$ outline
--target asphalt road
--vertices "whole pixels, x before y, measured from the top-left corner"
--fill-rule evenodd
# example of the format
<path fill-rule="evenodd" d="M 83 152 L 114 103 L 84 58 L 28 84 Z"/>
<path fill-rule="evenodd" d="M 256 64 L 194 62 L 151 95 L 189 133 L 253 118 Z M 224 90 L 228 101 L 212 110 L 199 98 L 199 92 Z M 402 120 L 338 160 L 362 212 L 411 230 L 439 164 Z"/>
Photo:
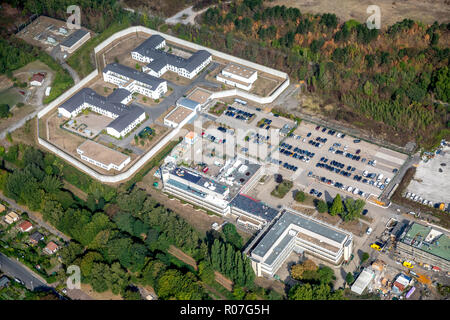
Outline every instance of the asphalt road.
<path fill-rule="evenodd" d="M 12 278 L 17 278 L 23 281 L 28 289 L 33 290 L 39 287 L 47 288 L 51 288 L 41 278 L 34 274 L 28 269 L 19 262 L 8 257 L 0 253 L 0 269 L 9 276 L 14 277 Z"/>

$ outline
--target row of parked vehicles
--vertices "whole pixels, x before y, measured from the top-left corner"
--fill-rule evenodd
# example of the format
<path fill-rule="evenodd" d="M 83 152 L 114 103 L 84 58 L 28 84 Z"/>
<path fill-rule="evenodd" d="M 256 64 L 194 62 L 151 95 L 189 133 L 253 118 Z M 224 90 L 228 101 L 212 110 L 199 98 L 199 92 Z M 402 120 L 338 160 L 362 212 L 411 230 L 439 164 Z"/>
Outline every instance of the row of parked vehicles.
<path fill-rule="evenodd" d="M 214 136 L 215 135 L 207 134 L 205 137 L 205 132 L 201 132 L 203 133 L 201 134 L 203 138 L 210 140 L 212 142 L 214 142 L 220 144 L 224 144 L 226 141 L 226 139 L 221 139 Z"/>
<path fill-rule="evenodd" d="M 290 164 L 286 162 L 283 165 L 283 167 L 289 170 L 295 171 L 294 172 L 298 170 L 298 167 Z"/>
<path fill-rule="evenodd" d="M 323 146 L 322 143 L 311 140 L 309 140 L 308 143 L 309 144 L 315 147 L 319 148 Z"/>
<path fill-rule="evenodd" d="M 326 163 L 329 160 L 323 157 L 321 159 L 322 162 L 318 162 L 316 165 L 317 168 L 324 168 L 330 171 L 334 172 L 343 176 L 350 177 L 351 175 L 351 173 L 347 171 L 344 170 L 345 165 L 335 161 L 336 160 L 332 160 L 330 163 L 330 165 Z"/>
<path fill-rule="evenodd" d="M 268 119 L 264 119 L 263 122 L 264 123 L 262 123 L 257 127 L 262 128 L 263 128 L 267 130 L 271 129 L 270 128 L 270 124 L 272 123 L 272 120 Z"/>
<path fill-rule="evenodd" d="M 358 195 L 362 197 L 366 197 L 367 195 L 367 193 L 355 187 L 351 186 L 347 186 L 342 183 L 338 182 L 339 181 L 334 181 L 325 177 L 320 177 L 319 180 L 323 183 L 327 184 L 354 194 L 354 195 Z"/>
<path fill-rule="evenodd" d="M 225 115 L 230 117 L 235 118 L 239 120 L 247 121 L 252 117 L 254 116 L 254 113 L 247 112 L 230 106 L 228 106 L 227 110 L 225 113 Z"/>
<path fill-rule="evenodd" d="M 321 132 L 325 133 L 326 132 L 330 135 L 333 136 L 335 133 L 336 135 L 336 137 L 340 138 L 344 138 L 346 135 L 339 132 L 336 134 L 336 131 L 331 129 L 327 129 L 328 128 L 324 127 L 321 130 Z M 316 130 L 320 130 L 320 128 L 322 127 L 318 126 L 317 125 Z M 327 131 L 328 130 L 328 132 Z"/>
<path fill-rule="evenodd" d="M 310 195 L 317 196 L 319 198 L 321 197 L 323 193 L 317 190 L 313 189 L 311 189 L 309 193 Z"/>
<path fill-rule="evenodd" d="M 363 177 L 357 181 L 361 181 L 362 178 L 362 182 L 376 187 L 382 190 L 391 182 L 391 179 L 387 177 L 385 179 L 383 174 L 370 173 L 366 170 L 362 173 Z"/>
<path fill-rule="evenodd" d="M 408 198 L 412 200 L 423 204 L 432 207 L 434 206 L 433 202 L 429 200 L 425 199 L 420 196 L 410 192 L 407 192 L 406 194 L 406 198 Z"/>

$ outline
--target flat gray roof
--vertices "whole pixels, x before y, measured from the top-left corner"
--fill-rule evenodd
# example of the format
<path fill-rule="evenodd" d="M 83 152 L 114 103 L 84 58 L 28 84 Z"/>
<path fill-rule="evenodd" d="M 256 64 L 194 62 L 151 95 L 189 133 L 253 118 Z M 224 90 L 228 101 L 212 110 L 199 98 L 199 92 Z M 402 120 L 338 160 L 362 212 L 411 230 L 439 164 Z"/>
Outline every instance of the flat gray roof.
<path fill-rule="evenodd" d="M 61 45 L 69 48 L 71 47 L 87 34 L 89 32 L 82 29 L 79 29 L 73 33 L 66 39 L 61 43 Z"/>
<path fill-rule="evenodd" d="M 272 252 L 268 257 L 265 262 L 266 264 L 271 265 L 275 260 L 278 256 L 284 249 L 294 237 L 294 236 L 287 234 L 286 234 L 282 240 L 280 242 L 273 250 Z"/>
<path fill-rule="evenodd" d="M 334 241 L 341 243 L 345 240 L 348 235 L 333 228 L 327 226 L 311 218 L 286 210 L 285 210 L 278 220 L 272 225 L 270 229 L 263 237 L 252 252 L 259 256 L 263 257 L 273 246 L 274 244 L 284 231 L 292 224 L 293 224 Z"/>
<path fill-rule="evenodd" d="M 237 194 L 231 202 L 231 206 L 235 207 L 242 210 L 259 217 L 267 221 L 272 221 L 277 215 L 279 211 L 267 205 L 263 202 L 259 200 L 254 199 L 247 195 L 241 194 Z"/>

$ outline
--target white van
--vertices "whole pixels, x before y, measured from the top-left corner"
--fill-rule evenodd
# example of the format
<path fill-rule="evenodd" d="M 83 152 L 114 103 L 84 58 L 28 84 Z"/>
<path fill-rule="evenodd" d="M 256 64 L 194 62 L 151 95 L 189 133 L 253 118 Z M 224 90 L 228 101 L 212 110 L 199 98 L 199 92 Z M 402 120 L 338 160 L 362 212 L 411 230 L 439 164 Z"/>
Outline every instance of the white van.
<path fill-rule="evenodd" d="M 383 174 L 379 174 L 377 178 L 377 181 L 381 181 L 383 178 Z"/>

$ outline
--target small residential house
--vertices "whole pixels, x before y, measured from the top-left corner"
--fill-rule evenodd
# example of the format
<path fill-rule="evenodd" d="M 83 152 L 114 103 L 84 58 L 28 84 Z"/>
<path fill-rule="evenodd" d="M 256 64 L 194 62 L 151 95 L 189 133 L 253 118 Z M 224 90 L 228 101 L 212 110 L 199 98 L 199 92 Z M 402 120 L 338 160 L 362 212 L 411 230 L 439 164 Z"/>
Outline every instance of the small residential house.
<path fill-rule="evenodd" d="M 37 231 L 30 235 L 29 240 L 31 244 L 35 245 L 39 243 L 39 242 L 44 240 L 44 235 Z"/>
<path fill-rule="evenodd" d="M 11 224 L 19 220 L 19 215 L 16 213 L 12 211 L 11 212 L 7 214 L 4 218 L 4 220 L 7 224 Z"/>
<path fill-rule="evenodd" d="M 43 73 L 34 73 L 32 77 L 30 83 L 31 86 L 42 86 L 43 83 L 45 79 L 45 74 Z"/>
<path fill-rule="evenodd" d="M 22 232 L 28 232 L 32 230 L 33 226 L 29 221 L 23 221 L 19 226 L 19 230 Z"/>
<path fill-rule="evenodd" d="M 59 247 L 58 246 L 55 242 L 51 241 L 50 241 L 44 249 L 44 250 L 47 254 L 51 255 L 58 251 Z"/>

